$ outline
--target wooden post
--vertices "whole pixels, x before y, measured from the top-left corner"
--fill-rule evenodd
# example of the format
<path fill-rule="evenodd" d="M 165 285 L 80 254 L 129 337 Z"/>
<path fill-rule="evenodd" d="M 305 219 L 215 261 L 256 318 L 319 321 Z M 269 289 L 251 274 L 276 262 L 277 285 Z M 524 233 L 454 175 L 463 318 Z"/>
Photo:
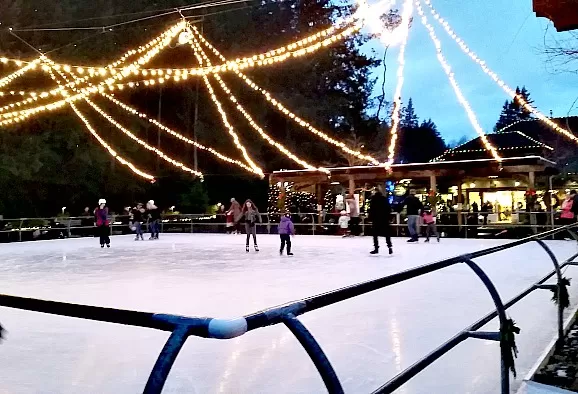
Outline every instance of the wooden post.
<path fill-rule="evenodd" d="M 457 210 L 459 231 L 462 231 L 461 230 L 463 223 L 462 210 L 463 200 L 462 195 L 463 191 L 462 186 L 462 180 L 460 180 L 458 184 L 458 197 Z"/>
<path fill-rule="evenodd" d="M 532 207 L 526 207 L 528 212 L 530 212 L 530 225 L 531 223 L 533 233 L 535 234 L 538 232 L 537 225 L 537 221 L 536 214 L 532 212 L 534 212 L 534 206 L 530 206 Z M 529 175 L 529 181 L 528 188 L 531 189 L 535 190 L 535 172 L 530 170 Z"/>
<path fill-rule="evenodd" d="M 350 195 L 354 195 L 355 193 L 355 181 L 352 175 L 350 175 L 349 178 L 349 193 Z"/>
<path fill-rule="evenodd" d="M 434 198 L 434 202 L 432 208 L 432 212 L 434 216 L 437 214 L 437 182 L 435 174 L 431 174 L 430 177 L 430 191 Z"/>
<path fill-rule="evenodd" d="M 324 198 L 322 186 L 321 184 L 315 184 L 315 190 L 317 201 L 317 208 L 318 216 L 317 221 L 320 225 L 321 224 L 323 223 L 322 212 L 323 208 Z"/>

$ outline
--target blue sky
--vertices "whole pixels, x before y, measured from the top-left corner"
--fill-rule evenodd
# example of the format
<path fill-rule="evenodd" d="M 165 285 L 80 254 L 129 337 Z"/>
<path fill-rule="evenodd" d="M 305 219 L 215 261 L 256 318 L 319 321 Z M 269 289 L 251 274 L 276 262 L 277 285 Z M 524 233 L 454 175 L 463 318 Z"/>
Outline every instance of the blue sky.
<path fill-rule="evenodd" d="M 565 116 L 578 95 L 578 73 L 560 72 L 547 59 L 543 52 L 544 40 L 548 43 L 569 38 L 568 33 L 557 33 L 548 19 L 536 17 L 532 10 L 532 0 L 501 1 L 495 0 L 430 0 L 437 11 L 474 52 L 509 85 L 514 88 L 518 85 L 527 87 L 538 109 L 547 115 L 551 109 L 554 116 Z M 476 133 L 470 123 L 436 57 L 436 51 L 415 10 L 406 53 L 405 80 L 402 95 L 404 102 L 411 96 L 420 119 L 431 117 L 444 137 L 448 141 L 456 140 L 463 136 L 475 137 Z M 431 16 L 428 8 L 424 5 L 424 10 L 442 44 L 442 51 L 453 70 L 458 83 L 484 130 L 491 131 L 498 117 L 502 105 L 508 97 L 458 46 Z M 386 100 L 391 101 L 396 84 L 397 58 L 399 47 L 393 47 L 387 51 Z M 383 56 L 383 46 L 377 41 L 370 44 L 378 56 Z M 381 68 L 375 72 L 379 77 L 375 89 L 376 95 L 381 93 Z M 569 114 L 578 116 L 578 104 Z"/>

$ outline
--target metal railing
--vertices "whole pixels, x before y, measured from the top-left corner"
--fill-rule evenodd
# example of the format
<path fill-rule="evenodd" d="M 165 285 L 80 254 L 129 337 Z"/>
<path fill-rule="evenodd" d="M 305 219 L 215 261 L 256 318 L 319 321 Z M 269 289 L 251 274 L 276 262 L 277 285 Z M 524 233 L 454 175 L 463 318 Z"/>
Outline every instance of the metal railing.
<path fill-rule="evenodd" d="M 252 314 L 229 320 L 206 317 L 190 317 L 167 314 L 150 313 L 42 300 L 0 294 L 0 306 L 71 317 L 163 330 L 171 333 L 156 361 L 144 390 L 144 394 L 157 394 L 161 392 L 175 360 L 189 336 L 222 339 L 229 339 L 241 336 L 250 331 L 276 324 L 284 324 L 299 341 L 317 369 L 329 393 L 343 393 L 342 385 L 329 360 L 317 341 L 297 317 L 301 315 L 355 297 L 458 264 L 465 264 L 478 276 L 490 294 L 496 309 L 461 331 L 427 355 L 378 388 L 372 393 L 391 393 L 466 339 L 473 338 L 500 342 L 501 356 L 501 394 L 509 393 L 509 370 L 515 372 L 514 363 L 516 326 L 506 316 L 506 310 L 534 291 L 540 289 L 553 290 L 558 298 L 558 315 L 557 328 L 559 341 L 564 338 L 562 312 L 566 304 L 562 300 L 567 291 L 567 280 L 563 279 L 561 269 L 569 265 L 578 265 L 574 261 L 578 256 L 578 252 L 560 264 L 551 250 L 542 240 L 560 232 L 567 232 L 578 242 L 578 236 L 574 233 L 577 224 L 546 232 L 502 245 L 420 266 L 397 273 L 267 309 Z M 493 283 L 474 259 L 526 244 L 532 242 L 537 242 L 551 258 L 554 270 L 513 298 L 504 303 Z M 494 332 L 477 331 L 497 316 L 499 320 L 499 330 Z M 543 284 L 549 279 L 556 274 L 556 284 Z"/>
<path fill-rule="evenodd" d="M 555 212 L 538 212 L 521 214 L 526 220 L 516 223 L 497 222 L 484 224 L 484 214 L 463 212 L 446 212 L 438 215 L 438 229 L 448 237 L 477 238 L 481 236 L 490 235 L 506 230 L 516 230 L 508 232 L 509 238 L 517 238 L 562 226 L 558 221 Z M 25 218 L 0 220 L 0 242 L 28 241 L 33 239 L 90 236 L 94 235 L 93 217 L 58 217 L 56 218 Z M 165 214 L 160 224 L 160 232 L 203 233 L 227 233 L 226 219 L 225 215 Z M 339 214 L 324 214 L 321 221 L 317 213 L 293 214 L 293 221 L 299 233 L 315 235 L 324 234 L 330 235 L 338 233 L 339 226 L 337 222 Z M 111 215 L 111 233 L 116 234 L 131 234 L 129 215 Z M 262 214 L 262 223 L 257 225 L 259 233 L 276 234 L 280 215 L 274 214 Z M 392 213 L 391 218 L 392 235 L 399 236 L 407 235 L 406 222 L 408 217 L 399 213 Z M 359 234 L 369 233 L 370 224 L 365 216 L 360 215 Z M 534 224 L 529 223 L 530 214 L 536 218 Z M 144 222 L 143 231 L 148 232 L 148 224 Z"/>

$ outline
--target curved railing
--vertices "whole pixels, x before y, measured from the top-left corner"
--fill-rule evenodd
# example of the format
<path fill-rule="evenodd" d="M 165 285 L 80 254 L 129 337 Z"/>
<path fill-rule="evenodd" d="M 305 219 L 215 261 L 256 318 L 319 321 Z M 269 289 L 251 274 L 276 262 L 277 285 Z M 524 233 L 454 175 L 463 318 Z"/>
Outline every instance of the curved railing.
<path fill-rule="evenodd" d="M 516 351 L 514 338 L 517 330 L 513 322 L 506 317 L 506 310 L 537 289 L 547 289 L 555 292 L 558 306 L 558 341 L 563 338 L 562 316 L 564 307 L 568 304 L 562 301 L 567 295 L 567 280 L 563 278 L 561 269 L 569 265 L 578 265 L 574 260 L 578 257 L 578 253 L 570 257 L 561 264 L 543 240 L 559 232 L 566 231 L 577 241 L 574 231 L 578 224 L 546 232 L 502 245 L 420 266 L 391 275 L 357 284 L 271 308 L 231 320 L 150 313 L 74 304 L 4 295 L 0 295 L 0 306 L 126 325 L 151 328 L 171 332 L 170 336 L 157 359 L 144 390 L 144 394 L 156 394 L 161 392 L 174 362 L 184 344 L 189 336 L 208 338 L 227 339 L 238 337 L 249 331 L 276 324 L 284 324 L 300 342 L 317 369 L 329 393 L 343 393 L 342 385 L 330 362 L 317 341 L 298 318 L 302 314 L 458 264 L 465 264 L 478 276 L 490 294 L 497 309 L 459 332 L 449 340 L 378 388 L 373 393 L 391 393 L 408 381 L 443 355 L 468 338 L 499 341 L 501 352 L 501 394 L 509 393 L 509 370 L 515 373 L 514 360 Z M 504 303 L 493 283 L 474 259 L 519 246 L 531 242 L 537 242 L 551 258 L 554 270 L 518 295 Z M 477 331 L 497 316 L 501 327 L 495 332 Z M 556 274 L 556 284 L 548 285 L 543 284 Z"/>

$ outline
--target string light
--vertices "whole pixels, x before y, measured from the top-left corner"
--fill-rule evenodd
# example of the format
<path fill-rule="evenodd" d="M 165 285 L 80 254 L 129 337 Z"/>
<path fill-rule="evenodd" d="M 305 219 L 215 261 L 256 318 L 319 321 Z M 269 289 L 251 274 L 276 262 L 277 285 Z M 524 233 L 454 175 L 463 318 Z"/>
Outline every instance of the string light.
<path fill-rule="evenodd" d="M 160 129 L 177 138 L 202 150 L 204 150 L 214 155 L 222 160 L 239 166 L 250 172 L 256 173 L 253 169 L 242 162 L 238 160 L 232 159 L 220 153 L 212 148 L 205 146 L 178 133 L 150 117 L 146 114 L 135 109 L 118 100 L 114 97 L 105 93 L 100 93 L 100 95 L 106 98 L 126 111 L 146 120 Z"/>
<path fill-rule="evenodd" d="M 49 104 L 18 111 L 4 113 L 0 113 L 0 118 L 7 118 L 0 121 L 0 125 L 14 124 L 22 121 L 32 116 L 45 111 L 51 111 L 64 106 L 68 102 L 64 100 L 59 100 Z M 179 33 L 179 29 L 182 30 L 182 24 L 179 24 L 170 30 L 168 35 L 158 42 L 146 53 L 131 64 L 127 69 L 137 69 L 149 62 L 165 47 L 169 45 L 174 36 Z M 100 91 L 104 91 L 104 85 L 110 87 L 114 85 L 115 81 L 119 81 L 126 78 L 125 74 L 119 73 L 96 85 L 81 89 L 76 95 L 69 97 L 69 101 L 77 101 L 83 98 L 83 95 L 90 93 L 94 94 Z M 70 82 L 66 84 L 68 88 L 73 88 L 81 82 Z M 15 105 L 19 106 L 22 103 L 13 103 L 6 107 L 12 108 Z M 53 69 L 58 70 L 60 69 L 56 63 Z M 31 98 L 34 102 L 38 97 L 33 97 Z M 62 93 L 62 85 L 61 89 L 56 92 Z M 1 107 L 0 112 L 5 108 Z M 43 61 L 47 60 L 44 56 Z"/>
<path fill-rule="evenodd" d="M 131 132 L 125 128 L 99 107 L 86 96 L 82 95 L 83 100 L 102 116 L 126 135 L 138 143 L 145 148 L 153 152 L 166 161 L 183 170 L 201 178 L 202 181 L 203 175 L 199 172 L 191 169 L 180 162 L 171 158 L 159 149 L 153 147 L 137 137 Z M 50 67 L 49 73 L 54 80 L 59 83 L 58 79 L 54 75 L 52 71 L 53 62 L 46 58 L 45 61 Z M 64 74 L 58 70 L 55 70 L 68 82 L 69 82 L 65 74 Z M 69 96 L 68 91 L 64 90 L 63 94 L 65 97 Z M 76 79 L 76 76 L 70 72 L 67 73 Z"/>
<path fill-rule="evenodd" d="M 518 101 L 523 108 L 537 116 L 540 120 L 557 132 L 578 143 L 578 137 L 577 137 L 569 131 L 561 127 L 554 122 L 541 112 L 532 106 L 520 95 L 503 81 L 499 76 L 486 65 L 485 61 L 481 60 L 473 51 L 469 49 L 463 40 L 452 30 L 447 21 L 446 21 L 438 14 L 429 0 L 424 0 L 426 5 L 428 5 L 433 16 L 442 26 L 448 34 L 460 47 L 464 53 L 480 66 L 484 73 L 497 83 L 500 88 L 513 99 Z"/>
<path fill-rule="evenodd" d="M 401 45 L 398 56 L 397 81 L 394 97 L 394 104 L 392 116 L 391 138 L 388 150 L 388 160 L 385 164 L 387 168 L 390 168 L 394 161 L 396 144 L 398 137 L 398 130 L 400 121 L 401 101 L 401 93 L 404 81 L 405 51 L 409 34 L 409 30 L 411 21 L 411 17 L 413 13 L 413 0 L 405 0 L 402 15 L 403 36 Z"/>
<path fill-rule="evenodd" d="M 241 151 L 244 158 L 247 163 L 262 177 L 264 177 L 262 170 L 255 164 L 247 152 L 245 147 L 241 143 L 239 138 L 231 124 L 229 122 L 227 116 L 215 94 L 212 86 L 207 76 L 203 76 L 204 83 L 208 90 L 212 100 L 221 116 L 222 121 L 225 127 L 228 131 L 231 136 L 236 147 Z M 195 52 L 195 56 L 202 67 L 203 64 L 203 60 L 196 50 Z M 189 28 L 188 30 L 192 36 L 192 32 Z"/>
<path fill-rule="evenodd" d="M 221 88 L 228 96 L 230 100 L 249 123 L 252 128 L 259 133 L 259 135 L 271 145 L 277 148 L 280 152 L 305 168 L 320 171 L 329 174 L 329 170 L 322 168 L 317 168 L 296 156 L 279 143 L 272 138 L 255 122 L 251 116 L 239 102 L 218 74 L 214 75 Z M 192 41 L 191 45 L 200 64 L 203 60 L 210 66 L 211 62 L 205 52 L 201 47 L 197 39 L 192 31 L 190 37 Z"/>
<path fill-rule="evenodd" d="M 194 170 L 188 167 L 183 163 L 176 160 L 167 155 L 159 149 L 152 146 L 140 139 L 130 131 L 117 122 L 117 121 L 104 111 L 87 97 L 82 97 L 90 106 L 110 123 L 112 124 L 122 132 L 129 137 L 148 150 L 153 152 L 164 160 L 173 165 L 202 179 L 203 177 L 202 173 Z"/>
<path fill-rule="evenodd" d="M 292 120 L 312 133 L 335 146 L 336 146 L 345 152 L 360 159 L 368 161 L 375 165 L 380 165 L 379 161 L 368 155 L 365 155 L 359 151 L 353 150 L 348 147 L 342 142 L 336 140 L 324 133 L 320 131 L 304 120 L 289 110 L 278 101 L 266 90 L 260 87 L 245 75 L 238 71 L 234 71 L 245 83 L 255 91 L 261 93 L 265 99 L 269 102 L 278 110 Z M 206 47 L 212 51 L 221 59 L 225 59 L 220 52 L 201 35 L 196 27 L 192 26 L 194 33 Z"/>
<path fill-rule="evenodd" d="M 32 70 L 36 68 L 39 62 L 39 61 L 35 60 L 34 62 L 29 63 L 25 66 L 10 74 L 0 79 L 0 88 L 5 86 L 9 84 L 14 80 L 20 77 L 26 73 L 27 72 Z"/>
<path fill-rule="evenodd" d="M 292 57 L 299 57 L 307 55 L 332 44 L 356 32 L 362 27 L 359 23 L 353 26 L 320 42 L 302 48 L 296 51 L 265 59 L 265 55 L 255 55 L 246 63 L 237 64 L 236 61 L 226 63 L 223 65 L 192 69 L 165 69 L 142 70 L 142 75 L 170 74 L 175 73 L 175 77 L 171 78 L 176 81 L 187 78 L 189 74 L 206 76 L 205 75 L 250 67 L 271 65 L 288 59 Z M 170 42 L 180 31 L 175 29 L 170 38 L 161 41 L 144 56 L 130 66 L 123 68 L 122 72 L 118 73 L 98 84 L 96 89 L 82 90 L 83 94 L 95 93 L 103 90 L 105 85 L 110 90 L 114 90 L 115 83 L 122 80 L 135 73 L 140 73 L 139 69 L 159 53 L 162 48 L 168 46 Z M 10 121 L 0 121 L 0 125 L 18 123 L 38 113 L 64 106 L 65 102 L 59 101 L 26 110 L 5 113 L 1 113 L 9 109 L 31 103 L 52 94 L 59 94 L 60 90 L 45 92 L 41 92 L 21 102 L 13 103 L 0 109 L 0 118 L 14 118 Z M 106 68 L 96 70 L 90 69 L 94 75 L 97 71 L 106 76 Z M 145 85 L 155 85 L 155 80 L 144 81 Z M 295 43 L 290 45 L 286 48 L 294 48 Z M 71 83 L 72 88 L 79 83 Z M 81 97 L 74 97 L 78 101 Z M 133 84 L 132 88 L 139 85 Z M 251 60 L 255 57 L 259 60 Z"/>
<path fill-rule="evenodd" d="M 428 21 L 424 13 L 419 0 L 415 0 L 416 7 L 421 18 L 421 22 L 428 31 L 431 39 L 433 42 L 437 52 L 437 57 L 453 88 L 458 100 L 465 110 L 472 125 L 480 137 L 486 149 L 491 152 L 491 154 L 496 161 L 501 162 L 501 158 L 495 148 L 491 144 L 479 123 L 475 115 L 468 102 L 463 95 L 454 77 L 454 75 L 441 50 L 441 43 L 438 39 L 432 26 Z"/>
<path fill-rule="evenodd" d="M 155 182 L 155 177 L 139 169 L 130 162 L 122 157 L 103 140 L 84 116 L 78 109 L 72 101 L 68 103 L 75 113 L 79 119 L 83 122 L 85 126 L 93 136 L 109 153 L 113 157 L 122 164 L 128 167 L 136 174 L 152 182 Z M 53 73 L 50 67 L 48 71 L 53 80 L 59 85 L 61 85 L 60 82 Z M 68 94 L 66 90 L 64 94 Z M 46 61 L 50 61 L 47 58 Z"/>

